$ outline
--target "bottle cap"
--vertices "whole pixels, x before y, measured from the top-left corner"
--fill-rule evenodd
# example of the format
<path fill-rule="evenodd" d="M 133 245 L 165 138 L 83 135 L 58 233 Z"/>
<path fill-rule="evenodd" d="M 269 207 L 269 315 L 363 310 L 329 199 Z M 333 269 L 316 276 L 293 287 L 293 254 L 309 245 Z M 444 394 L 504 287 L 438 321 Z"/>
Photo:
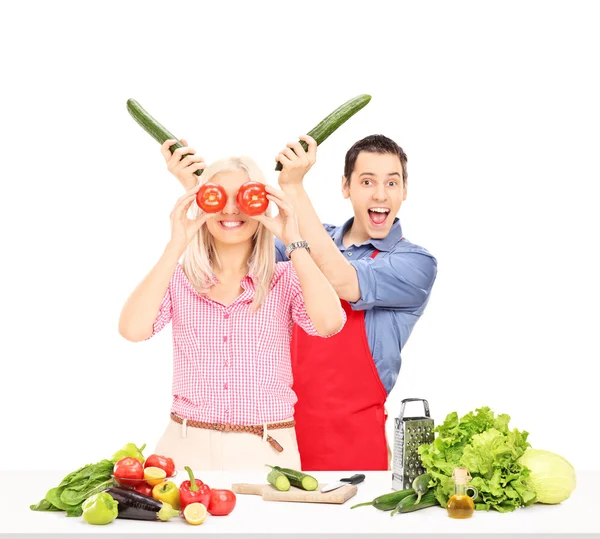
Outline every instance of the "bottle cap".
<path fill-rule="evenodd" d="M 453 476 L 452 476 L 456 484 L 467 484 L 471 478 L 467 467 L 458 467 L 454 469 Z"/>

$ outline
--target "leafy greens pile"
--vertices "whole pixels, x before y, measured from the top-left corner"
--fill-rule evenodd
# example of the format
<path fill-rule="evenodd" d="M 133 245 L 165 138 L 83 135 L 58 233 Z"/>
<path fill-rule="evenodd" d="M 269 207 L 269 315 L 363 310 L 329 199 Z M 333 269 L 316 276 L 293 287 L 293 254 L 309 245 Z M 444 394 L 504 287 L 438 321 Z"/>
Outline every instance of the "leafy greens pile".
<path fill-rule="evenodd" d="M 467 467 L 472 477 L 470 484 L 480 492 L 475 502 L 475 510 L 487 510 L 494 509 L 500 512 L 510 512 L 519 507 L 529 505 L 535 502 L 536 494 L 524 485 L 530 471 L 517 461 L 530 445 L 527 441 L 528 432 L 515 429 L 509 432 L 508 425 L 511 417 L 505 414 L 494 417 L 494 413 L 487 407 L 483 407 L 459 419 L 456 412 L 449 414 L 442 425 L 435 428 L 437 435 L 433 443 L 422 445 L 419 449 L 423 465 L 435 484 L 434 491 L 437 499 L 443 508 L 454 493 L 454 483 L 452 476 L 455 467 Z"/>
<path fill-rule="evenodd" d="M 90 496 L 113 486 L 112 475 L 114 464 L 111 460 L 103 460 L 98 463 L 86 465 L 66 476 L 57 487 L 50 489 L 44 498 L 37 504 L 30 506 L 31 511 L 66 511 L 67 516 L 82 516 L 82 503 Z"/>

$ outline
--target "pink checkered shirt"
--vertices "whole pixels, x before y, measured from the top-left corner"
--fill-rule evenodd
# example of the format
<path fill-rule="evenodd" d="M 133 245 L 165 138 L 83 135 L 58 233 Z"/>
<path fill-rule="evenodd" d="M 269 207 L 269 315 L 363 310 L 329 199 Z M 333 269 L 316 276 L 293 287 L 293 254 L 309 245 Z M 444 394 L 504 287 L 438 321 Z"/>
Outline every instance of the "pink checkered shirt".
<path fill-rule="evenodd" d="M 188 279 L 180 265 L 175 270 L 155 321 L 152 336 L 172 320 L 173 355 L 172 413 L 189 420 L 240 425 L 256 425 L 293 418 L 297 398 L 291 387 L 293 382 L 290 352 L 292 327 L 295 322 L 310 335 L 318 335 L 307 314 L 299 281 L 291 262 L 278 262 L 276 266 L 269 294 L 256 314 L 250 311 L 255 289 L 251 276 L 245 276 L 241 283 L 242 293 L 231 305 L 226 306 L 198 292 Z"/>

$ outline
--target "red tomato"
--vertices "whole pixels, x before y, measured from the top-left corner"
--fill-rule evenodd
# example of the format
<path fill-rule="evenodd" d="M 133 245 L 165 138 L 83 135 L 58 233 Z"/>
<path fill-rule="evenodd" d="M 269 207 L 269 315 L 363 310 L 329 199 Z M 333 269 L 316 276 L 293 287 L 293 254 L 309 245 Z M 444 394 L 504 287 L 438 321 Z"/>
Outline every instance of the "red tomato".
<path fill-rule="evenodd" d="M 269 202 L 264 184 L 254 181 L 248 181 L 242 185 L 238 191 L 236 198 L 236 202 L 243 213 L 252 216 L 258 215 L 265 212 L 268 206 Z"/>
<path fill-rule="evenodd" d="M 113 472 L 114 475 L 121 484 L 137 484 L 139 479 L 140 480 L 144 478 L 144 469 L 142 464 L 138 459 L 131 457 L 125 457 L 117 462 L 114 467 Z"/>
<path fill-rule="evenodd" d="M 153 487 L 148 484 L 148 483 L 144 481 L 145 482 L 137 484 L 134 488 L 135 491 L 143 495 L 150 497 L 152 497 L 152 495 Z"/>
<path fill-rule="evenodd" d="M 209 182 L 202 184 L 196 196 L 196 200 L 199 207 L 204 211 L 208 213 L 216 213 L 221 211 L 225 207 L 227 200 L 227 195 L 223 187 L 220 185 Z"/>
<path fill-rule="evenodd" d="M 143 467 L 156 467 L 162 469 L 167 473 L 167 477 L 171 477 L 175 470 L 175 465 L 173 459 L 164 456 L 153 454 L 147 458 Z"/>
<path fill-rule="evenodd" d="M 214 516 L 224 516 L 230 514 L 233 510 L 236 504 L 236 498 L 235 493 L 230 490 L 224 489 L 212 489 L 210 501 L 208 508 L 209 513 Z"/>

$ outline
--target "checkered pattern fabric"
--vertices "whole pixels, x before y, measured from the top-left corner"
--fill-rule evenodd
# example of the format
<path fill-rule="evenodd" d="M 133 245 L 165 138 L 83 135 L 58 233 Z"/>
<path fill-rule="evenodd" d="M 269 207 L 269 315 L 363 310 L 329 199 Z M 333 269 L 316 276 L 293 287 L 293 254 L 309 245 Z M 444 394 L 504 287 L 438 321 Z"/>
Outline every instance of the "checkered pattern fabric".
<path fill-rule="evenodd" d="M 318 335 L 306 312 L 299 280 L 291 262 L 278 262 L 276 267 L 269 294 L 257 313 L 250 310 L 255 290 L 252 278 L 247 275 L 241 282 L 242 292 L 231 305 L 226 306 L 196 291 L 179 264 L 175 270 L 155 321 L 153 336 L 172 321 L 173 357 L 173 402 L 171 411 L 180 417 L 202 422 L 228 423 L 235 425 L 258 425 L 292 418 L 297 397 L 291 388 L 293 380 L 291 370 L 290 345 L 293 323 L 297 324 L 311 335 Z"/>

